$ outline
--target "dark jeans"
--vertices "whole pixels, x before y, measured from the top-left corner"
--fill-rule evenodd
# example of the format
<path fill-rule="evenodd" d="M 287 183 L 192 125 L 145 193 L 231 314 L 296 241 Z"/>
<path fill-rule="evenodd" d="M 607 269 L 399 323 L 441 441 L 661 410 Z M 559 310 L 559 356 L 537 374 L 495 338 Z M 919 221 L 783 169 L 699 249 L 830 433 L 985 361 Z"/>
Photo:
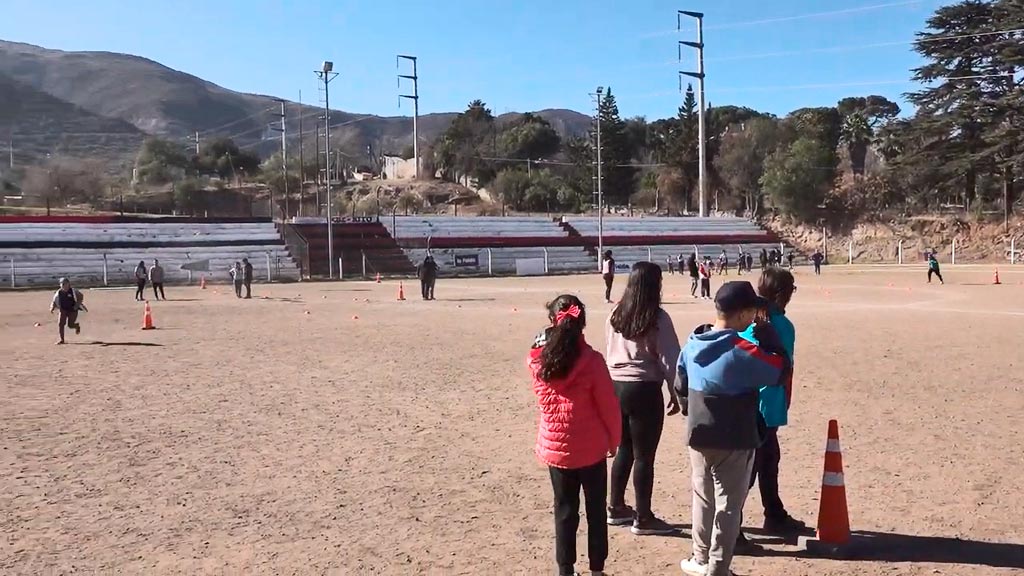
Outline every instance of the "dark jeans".
<path fill-rule="evenodd" d="M 932 278 L 933 274 L 938 278 L 940 282 L 944 282 L 942 275 L 941 275 L 940 271 L 936 270 L 929 269 L 928 272 L 928 282 L 931 283 Z"/>
<path fill-rule="evenodd" d="M 603 276 L 605 284 L 605 300 L 610 302 L 611 298 L 611 292 L 614 279 L 614 274 L 607 274 Z"/>
<path fill-rule="evenodd" d="M 701 296 L 710 298 L 711 294 L 710 279 L 708 278 L 702 278 L 701 281 Z"/>
<path fill-rule="evenodd" d="M 79 312 L 78 310 L 67 311 L 62 309 L 59 312 L 59 316 L 58 325 L 60 340 L 62 343 L 65 339 L 65 326 L 74 329 L 80 328 L 77 320 Z"/>
<path fill-rule="evenodd" d="M 164 293 L 164 286 L 163 282 L 153 282 L 152 285 L 154 292 L 154 299 L 162 299 L 166 300 Z"/>
<path fill-rule="evenodd" d="M 554 509 L 556 544 L 555 543 L 556 559 L 560 575 L 573 575 L 577 555 L 576 544 L 576 535 L 579 524 L 580 490 L 584 492 L 587 523 L 589 567 L 593 571 L 603 571 L 608 554 L 608 530 L 606 522 L 607 461 L 603 460 L 585 468 L 567 469 L 548 467 L 554 494 Z"/>
<path fill-rule="evenodd" d="M 245 288 L 245 294 L 244 298 L 251 299 L 251 288 L 252 282 L 252 279 L 242 280 Z"/>
<path fill-rule="evenodd" d="M 773 428 L 766 428 L 765 440 L 756 452 L 750 483 L 751 489 L 757 479 L 766 518 L 777 519 L 785 518 L 787 514 L 779 493 L 779 465 L 781 458 L 781 450 L 778 438 L 778 427 Z"/>
<path fill-rule="evenodd" d="M 636 505 L 636 511 L 638 519 L 649 519 L 652 515 L 651 504 L 654 479 L 654 462 L 663 428 L 665 416 L 663 398 L 660 382 L 623 382 L 615 381 L 614 386 L 619 400 L 622 416 L 622 440 L 614 460 L 611 473 L 610 503 L 612 507 L 624 507 L 626 487 L 632 471 Z"/>
<path fill-rule="evenodd" d="M 144 299 L 144 291 L 147 281 L 144 279 L 137 279 L 137 288 L 135 296 L 135 299 L 140 301 Z"/>
<path fill-rule="evenodd" d="M 697 276 L 691 275 L 691 295 L 696 296 L 698 285 L 699 287 L 699 280 Z"/>
<path fill-rule="evenodd" d="M 434 300 L 434 289 L 436 281 L 436 278 L 429 277 L 421 278 L 421 292 L 423 300 Z"/>
<path fill-rule="evenodd" d="M 814 266 L 814 271 L 816 275 L 820 275 L 821 271 L 821 264 L 815 261 Z"/>
<path fill-rule="evenodd" d="M 242 297 L 241 290 L 242 292 L 243 283 L 241 280 L 237 280 L 235 281 L 234 282 L 234 288 L 237 299 Z"/>

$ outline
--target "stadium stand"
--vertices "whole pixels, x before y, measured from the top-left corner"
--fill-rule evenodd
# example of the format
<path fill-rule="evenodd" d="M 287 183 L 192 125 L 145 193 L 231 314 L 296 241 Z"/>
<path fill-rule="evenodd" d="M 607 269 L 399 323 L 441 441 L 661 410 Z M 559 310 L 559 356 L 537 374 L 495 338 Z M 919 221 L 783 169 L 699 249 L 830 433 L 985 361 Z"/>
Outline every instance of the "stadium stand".
<path fill-rule="evenodd" d="M 228 267 L 246 257 L 253 264 L 256 280 L 298 280 L 299 270 L 274 224 L 268 220 L 234 219 L 213 221 L 187 218 L 71 217 L 22 217 L 2 216 L 0 220 L 0 286 L 55 286 L 61 276 L 69 277 L 78 286 L 133 283 L 135 265 L 142 260 L 150 267 L 154 259 L 159 259 L 164 269 L 167 283 L 179 283 L 202 275 L 215 280 L 226 280 Z M 209 259 L 209 272 L 188 272 L 180 267 L 185 264 Z"/>
<path fill-rule="evenodd" d="M 337 222 L 333 223 L 333 253 L 335 260 L 335 274 L 337 275 L 337 260 L 341 259 L 342 278 L 353 278 L 364 276 L 363 266 L 365 257 L 366 275 L 371 276 L 377 273 L 385 275 L 410 275 L 415 273 L 415 268 L 394 240 L 385 226 L 379 222 L 362 220 Z M 326 277 L 328 273 L 327 227 L 325 219 L 314 218 L 287 226 L 305 241 L 309 261 L 308 269 L 313 276 Z"/>

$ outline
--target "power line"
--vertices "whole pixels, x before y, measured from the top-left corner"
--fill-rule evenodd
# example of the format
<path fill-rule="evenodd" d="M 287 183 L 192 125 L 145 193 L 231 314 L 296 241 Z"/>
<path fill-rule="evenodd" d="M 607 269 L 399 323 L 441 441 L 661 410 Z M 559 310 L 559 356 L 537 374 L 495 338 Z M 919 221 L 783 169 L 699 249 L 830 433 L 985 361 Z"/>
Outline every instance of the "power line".
<path fill-rule="evenodd" d="M 222 125 L 200 131 L 200 134 L 204 135 L 212 132 L 219 131 L 249 119 L 271 112 L 275 108 L 272 106 L 262 110 L 261 110 L 252 114 L 227 123 Z"/>
<path fill-rule="evenodd" d="M 936 1 L 934 0 L 905 0 L 903 1 L 849 8 L 829 11 L 759 19 L 726 23 L 706 27 L 706 30 L 718 30 L 760 25 L 794 21 L 817 18 L 861 13 L 870 11 L 914 5 Z M 648 33 L 641 36 L 641 38 L 653 38 L 677 34 L 677 30 Z"/>

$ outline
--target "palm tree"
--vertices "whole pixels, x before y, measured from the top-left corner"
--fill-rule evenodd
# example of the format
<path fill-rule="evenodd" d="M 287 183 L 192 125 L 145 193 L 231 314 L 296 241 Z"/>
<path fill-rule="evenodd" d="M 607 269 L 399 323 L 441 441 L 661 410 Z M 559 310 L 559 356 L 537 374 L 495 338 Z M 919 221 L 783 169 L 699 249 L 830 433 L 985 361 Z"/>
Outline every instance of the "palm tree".
<path fill-rule="evenodd" d="M 850 158 L 852 170 L 855 176 L 863 176 L 868 148 L 874 135 L 874 131 L 865 115 L 861 112 L 854 112 L 844 117 L 840 135 L 841 141 L 846 145 Z"/>

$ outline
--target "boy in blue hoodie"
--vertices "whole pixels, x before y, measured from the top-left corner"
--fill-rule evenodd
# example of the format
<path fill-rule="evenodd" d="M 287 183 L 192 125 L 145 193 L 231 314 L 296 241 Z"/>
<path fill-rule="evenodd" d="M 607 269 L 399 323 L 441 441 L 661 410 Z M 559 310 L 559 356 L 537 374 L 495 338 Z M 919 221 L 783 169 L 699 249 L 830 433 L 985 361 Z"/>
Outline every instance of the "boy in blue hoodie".
<path fill-rule="evenodd" d="M 693 555 L 679 564 L 685 573 L 702 576 L 729 576 L 731 563 L 742 521 L 742 510 L 748 492 L 756 448 L 764 441 L 765 429 L 763 420 L 759 418 L 759 391 L 761 387 L 782 385 L 790 366 L 775 331 L 767 322 L 757 322 L 753 332 L 760 345 L 744 339 L 740 334 L 752 324 L 767 302 L 757 295 L 749 282 L 734 281 L 723 284 L 715 296 L 717 316 L 714 324 L 701 325 L 690 336 L 680 355 L 676 389 L 681 398 L 688 422 L 688 443 L 691 462 L 693 494 Z"/>

